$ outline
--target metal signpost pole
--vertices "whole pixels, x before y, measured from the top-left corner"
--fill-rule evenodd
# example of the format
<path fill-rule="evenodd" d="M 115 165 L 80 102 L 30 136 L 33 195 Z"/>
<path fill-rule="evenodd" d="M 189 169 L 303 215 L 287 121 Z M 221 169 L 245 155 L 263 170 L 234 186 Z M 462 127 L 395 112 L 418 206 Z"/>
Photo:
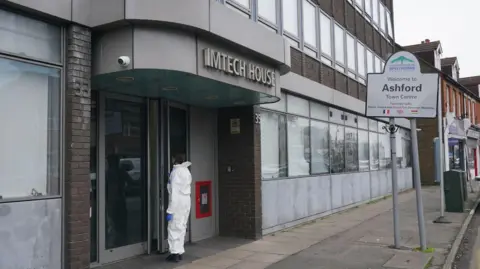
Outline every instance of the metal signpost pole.
<path fill-rule="evenodd" d="M 451 123 L 453 123 L 453 119 L 449 113 L 450 112 L 446 112 L 445 121 L 445 126 L 440 135 L 443 136 L 443 140 L 444 146 L 442 150 L 441 149 L 443 159 L 441 163 L 441 168 L 439 168 L 440 172 L 440 198 L 440 216 L 433 222 L 436 223 L 445 224 L 452 223 L 445 216 L 445 204 L 444 181 L 444 177 L 443 172 L 447 170 L 448 162 L 448 134 Z M 449 109 L 447 106 L 447 111 Z"/>
<path fill-rule="evenodd" d="M 414 181 L 416 193 L 417 211 L 418 222 L 420 242 L 421 250 L 424 251 L 426 250 L 426 242 L 425 229 L 423 209 L 423 204 L 421 188 L 420 171 L 419 156 L 418 149 L 417 128 L 416 119 L 410 119 L 411 132 L 412 148 L 413 161 Z"/>
<path fill-rule="evenodd" d="M 394 248 L 399 249 L 400 247 L 400 240 L 399 223 L 398 200 L 398 181 L 397 164 L 396 141 L 396 137 L 395 133 L 396 133 L 398 129 L 395 125 L 395 119 L 390 117 L 389 126 L 384 127 L 388 133 L 390 133 L 391 158 L 392 172 L 392 188 L 393 212 L 394 234 Z"/>
<path fill-rule="evenodd" d="M 422 73 L 420 63 L 414 54 L 406 51 L 399 51 L 389 57 L 384 68 L 382 73 L 367 74 L 367 90 L 366 117 L 386 117 L 390 118 L 390 123 L 387 129 L 390 135 L 392 166 L 392 179 L 394 236 L 395 248 L 399 248 L 399 227 L 398 220 L 399 216 L 398 207 L 398 194 L 396 152 L 396 141 L 395 136 L 396 128 L 394 118 L 411 118 L 411 123 L 413 165 L 417 204 L 417 210 L 421 249 L 425 251 L 426 247 L 425 226 L 423 212 L 423 206 L 420 177 L 420 171 L 418 145 L 416 122 L 416 118 L 426 118 L 433 119 L 437 117 L 438 105 L 438 96 L 439 78 L 438 74 L 428 73 Z M 402 182 L 410 179 L 408 178 L 401 178 Z"/>

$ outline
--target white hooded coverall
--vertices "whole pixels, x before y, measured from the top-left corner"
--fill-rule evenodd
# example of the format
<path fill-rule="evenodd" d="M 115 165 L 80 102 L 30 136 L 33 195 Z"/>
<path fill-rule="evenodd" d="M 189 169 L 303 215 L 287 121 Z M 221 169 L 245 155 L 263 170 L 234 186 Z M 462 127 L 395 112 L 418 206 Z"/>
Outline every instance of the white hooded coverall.
<path fill-rule="evenodd" d="M 167 187 L 169 195 L 169 202 L 167 210 L 167 214 L 172 214 L 172 219 L 168 224 L 168 238 L 169 250 L 171 254 L 182 254 L 185 252 L 184 247 L 184 243 L 187 225 L 191 207 L 191 185 L 192 179 L 191 174 L 188 168 L 191 164 L 190 162 L 183 162 L 185 163 L 174 165 L 174 166 L 170 174 L 169 180 Z"/>

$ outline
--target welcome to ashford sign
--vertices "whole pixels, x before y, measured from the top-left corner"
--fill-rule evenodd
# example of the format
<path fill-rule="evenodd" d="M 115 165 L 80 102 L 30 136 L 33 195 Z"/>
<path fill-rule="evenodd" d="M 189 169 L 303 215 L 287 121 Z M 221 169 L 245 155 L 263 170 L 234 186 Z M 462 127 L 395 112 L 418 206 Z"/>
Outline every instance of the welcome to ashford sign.
<path fill-rule="evenodd" d="M 271 87 L 275 87 L 275 70 L 261 67 L 253 63 L 233 57 L 229 55 L 206 47 L 203 51 L 204 61 L 204 66 L 210 68 L 225 72 L 226 73 L 235 76 L 243 77 L 251 81 L 259 83 Z"/>
<path fill-rule="evenodd" d="M 400 51 L 391 56 L 388 60 L 382 73 L 376 74 L 368 74 L 367 79 L 367 96 L 366 115 L 374 117 L 430 118 L 436 117 L 437 113 L 439 78 L 437 73 L 421 73 L 419 61 L 412 53 L 404 51 Z"/>

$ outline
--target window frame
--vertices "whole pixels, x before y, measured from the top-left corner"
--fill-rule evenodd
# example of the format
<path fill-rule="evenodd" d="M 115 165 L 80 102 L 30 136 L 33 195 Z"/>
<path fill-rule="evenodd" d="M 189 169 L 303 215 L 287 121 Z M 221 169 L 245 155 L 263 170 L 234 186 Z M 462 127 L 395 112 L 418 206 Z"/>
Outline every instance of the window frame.
<path fill-rule="evenodd" d="M 13 61 L 17 61 L 21 63 L 30 64 L 58 70 L 60 75 L 59 80 L 59 99 L 60 103 L 58 104 L 59 114 L 59 143 L 58 148 L 59 160 L 58 167 L 59 165 L 58 174 L 58 194 L 50 194 L 46 193 L 40 196 L 35 196 L 9 197 L 8 196 L 0 198 L 0 204 L 14 202 L 22 202 L 51 199 L 61 199 L 64 195 L 65 169 L 65 121 L 66 113 L 64 104 L 66 100 L 65 85 L 65 67 L 63 62 L 65 62 L 65 28 L 61 27 L 61 46 L 61 57 L 62 63 L 48 63 L 44 60 L 38 60 L 37 58 L 25 56 L 19 57 L 9 53 L 9 54 L 1 52 L 0 55 L 0 59 L 4 59 Z M 49 185 L 50 179 L 46 178 L 45 184 Z"/>
<path fill-rule="evenodd" d="M 333 36 L 334 34 L 333 41 L 333 45 L 335 68 L 338 71 L 345 74 L 348 69 L 346 62 L 346 33 L 347 31 L 339 24 L 335 21 L 333 27 Z M 337 26 L 342 32 L 342 48 L 339 49 L 341 50 L 337 50 L 337 46 L 336 41 L 337 36 L 335 32 L 335 26 Z M 337 58 L 337 51 L 342 51 L 343 55 L 343 63 L 339 62 Z"/>
<path fill-rule="evenodd" d="M 302 11 L 303 7 L 302 6 L 302 1 L 296 0 L 297 10 L 296 18 L 297 22 L 297 36 L 285 29 L 284 16 L 284 4 L 286 0 L 281 0 L 280 3 L 281 7 L 280 10 L 280 14 L 282 29 L 282 35 L 295 42 L 299 45 L 296 46 L 303 51 L 302 47 L 303 37 L 302 38 L 303 33 L 302 24 L 303 26 Z"/>
<path fill-rule="evenodd" d="M 272 22 L 268 19 L 264 17 L 259 14 L 259 6 L 258 8 L 259 1 L 257 0 L 250 0 L 255 3 L 256 14 L 257 20 L 261 23 L 265 24 L 265 26 L 272 28 L 278 33 L 278 29 L 280 24 L 279 20 L 281 20 L 281 16 L 279 16 L 279 11 L 280 9 L 279 4 L 281 4 L 279 0 L 274 0 L 275 6 L 275 18 L 276 22 Z"/>
<path fill-rule="evenodd" d="M 348 76 L 353 79 L 356 79 L 358 74 L 358 68 L 357 63 L 358 61 L 357 56 L 358 58 L 357 45 L 357 41 L 356 37 L 351 34 L 347 31 L 345 34 L 345 45 L 344 43 L 346 55 L 345 56 L 346 62 L 345 66 L 348 71 Z M 353 63 L 354 69 L 350 68 L 349 53 L 349 48 L 348 41 L 350 37 L 353 42 Z"/>
<path fill-rule="evenodd" d="M 301 16 L 301 26 L 302 40 L 304 48 L 306 47 L 307 49 L 315 52 L 316 53 L 316 57 L 314 58 L 318 58 L 319 52 L 320 28 L 319 30 L 320 25 L 318 7 L 316 4 L 309 0 L 301 0 L 301 7 L 302 11 Z M 315 31 L 315 41 L 316 45 L 311 44 L 305 41 L 304 25 L 305 21 L 304 10 L 304 6 L 305 2 L 313 6 L 314 10 L 314 17 L 315 21 L 314 25 Z"/>
<path fill-rule="evenodd" d="M 319 10 L 318 14 L 319 14 L 318 18 L 319 30 L 319 36 L 320 42 L 319 46 L 320 54 L 320 59 L 322 63 L 327 64 L 330 66 L 334 66 L 335 64 L 334 49 L 334 33 L 333 29 L 335 21 L 334 19 L 325 13 L 319 8 L 317 7 Z M 322 36 L 322 16 L 327 19 L 329 20 L 329 35 L 330 52 L 329 50 L 330 55 L 326 54 L 323 49 L 322 47 L 322 43 L 324 39 Z M 324 62 L 326 61 L 321 58 L 325 58 L 328 61 L 330 61 L 330 63 L 326 63 Z"/>

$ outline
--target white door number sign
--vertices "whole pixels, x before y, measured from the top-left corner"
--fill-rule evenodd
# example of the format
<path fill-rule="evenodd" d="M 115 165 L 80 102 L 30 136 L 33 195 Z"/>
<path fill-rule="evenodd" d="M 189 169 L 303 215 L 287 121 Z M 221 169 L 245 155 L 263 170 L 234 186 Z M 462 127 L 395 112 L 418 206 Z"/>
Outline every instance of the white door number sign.
<path fill-rule="evenodd" d="M 428 74 L 421 74 L 420 65 L 418 59 L 411 53 L 405 51 L 401 51 L 394 54 L 389 58 L 385 66 L 383 73 L 373 74 L 368 74 L 367 79 L 367 96 L 366 115 L 372 117 L 391 117 L 414 118 L 435 118 L 437 114 L 439 79 L 438 73 Z"/>

